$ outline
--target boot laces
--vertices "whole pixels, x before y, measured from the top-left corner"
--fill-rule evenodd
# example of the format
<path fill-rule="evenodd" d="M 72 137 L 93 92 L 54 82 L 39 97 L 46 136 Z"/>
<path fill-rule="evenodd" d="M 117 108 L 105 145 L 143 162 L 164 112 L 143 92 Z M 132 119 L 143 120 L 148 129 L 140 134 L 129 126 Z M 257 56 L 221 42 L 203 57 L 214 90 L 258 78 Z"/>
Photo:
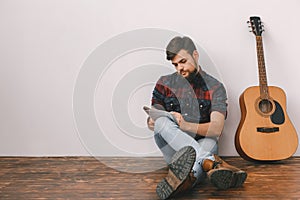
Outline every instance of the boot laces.
<path fill-rule="evenodd" d="M 220 163 L 221 164 L 223 163 L 221 161 L 214 161 L 213 165 L 213 169 L 216 169 Z"/>

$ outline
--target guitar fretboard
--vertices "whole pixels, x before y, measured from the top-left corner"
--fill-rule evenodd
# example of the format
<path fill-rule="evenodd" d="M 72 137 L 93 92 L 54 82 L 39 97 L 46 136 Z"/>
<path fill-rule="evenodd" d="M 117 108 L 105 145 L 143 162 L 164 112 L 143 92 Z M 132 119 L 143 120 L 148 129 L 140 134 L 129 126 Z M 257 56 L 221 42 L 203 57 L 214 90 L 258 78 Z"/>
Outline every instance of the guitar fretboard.
<path fill-rule="evenodd" d="M 257 57 L 259 74 L 259 81 L 260 91 L 260 95 L 262 99 L 268 99 L 269 95 L 268 88 L 266 72 L 264 57 L 263 45 L 262 36 L 256 36 L 256 37 Z"/>

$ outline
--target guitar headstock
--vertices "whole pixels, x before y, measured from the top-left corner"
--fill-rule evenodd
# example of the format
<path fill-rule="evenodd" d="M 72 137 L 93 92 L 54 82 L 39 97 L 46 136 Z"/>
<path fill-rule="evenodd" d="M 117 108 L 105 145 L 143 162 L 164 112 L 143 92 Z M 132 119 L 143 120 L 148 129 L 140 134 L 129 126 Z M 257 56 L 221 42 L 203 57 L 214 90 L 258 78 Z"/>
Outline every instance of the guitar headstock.
<path fill-rule="evenodd" d="M 250 19 L 247 23 L 249 24 L 249 28 L 252 29 L 249 31 L 254 33 L 254 35 L 259 36 L 261 36 L 263 31 L 264 31 L 263 27 L 264 27 L 261 21 L 260 17 L 255 16 L 251 16 L 253 17 L 250 17 Z"/>

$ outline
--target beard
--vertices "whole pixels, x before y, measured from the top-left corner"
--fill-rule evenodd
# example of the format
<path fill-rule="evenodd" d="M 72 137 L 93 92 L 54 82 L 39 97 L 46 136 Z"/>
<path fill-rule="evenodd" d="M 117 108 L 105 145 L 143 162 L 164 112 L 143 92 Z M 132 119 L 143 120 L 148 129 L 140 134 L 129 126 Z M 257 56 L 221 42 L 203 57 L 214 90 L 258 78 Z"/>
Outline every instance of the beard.
<path fill-rule="evenodd" d="M 194 79 L 198 72 L 199 74 L 200 70 L 200 67 L 195 59 L 193 58 L 195 68 L 193 72 L 188 75 L 190 76 L 186 77 L 185 78 L 190 82 Z"/>
<path fill-rule="evenodd" d="M 190 82 L 195 78 L 198 72 L 198 70 L 196 69 L 191 73 L 190 73 L 188 77 L 185 77 L 185 79 L 186 79 Z"/>
<path fill-rule="evenodd" d="M 199 74 L 200 70 L 200 67 L 197 63 L 195 59 L 192 60 L 194 60 L 194 64 L 195 68 L 193 72 L 191 74 L 190 73 L 188 77 L 185 78 L 190 82 L 194 79 L 198 72 Z"/>

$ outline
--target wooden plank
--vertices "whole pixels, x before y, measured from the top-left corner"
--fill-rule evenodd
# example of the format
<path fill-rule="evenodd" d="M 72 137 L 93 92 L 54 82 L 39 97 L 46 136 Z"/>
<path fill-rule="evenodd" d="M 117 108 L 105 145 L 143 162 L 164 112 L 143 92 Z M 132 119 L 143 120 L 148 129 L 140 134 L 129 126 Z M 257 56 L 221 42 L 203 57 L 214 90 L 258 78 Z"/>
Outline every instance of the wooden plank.
<path fill-rule="evenodd" d="M 58 157 L 54 158 L 42 157 L 0 157 L 0 199 L 106 199 L 152 199 L 158 199 L 155 192 L 156 184 L 167 174 L 167 167 L 145 173 L 132 173 L 122 172 L 129 168 L 132 170 L 141 168 L 150 170 L 154 167 L 164 166 L 162 158 L 143 158 L 142 160 L 134 158 L 101 158 L 114 164 L 114 168 L 123 167 L 121 172 L 109 167 L 92 157 Z M 222 199 L 226 198 L 239 199 L 245 198 L 256 199 L 300 199 L 300 157 L 294 157 L 286 160 L 273 163 L 255 163 L 246 161 L 239 157 L 226 157 L 224 160 L 248 172 L 248 178 L 242 188 L 232 188 L 228 190 L 219 190 L 214 187 L 206 180 L 198 185 L 191 191 L 178 199 Z"/>

